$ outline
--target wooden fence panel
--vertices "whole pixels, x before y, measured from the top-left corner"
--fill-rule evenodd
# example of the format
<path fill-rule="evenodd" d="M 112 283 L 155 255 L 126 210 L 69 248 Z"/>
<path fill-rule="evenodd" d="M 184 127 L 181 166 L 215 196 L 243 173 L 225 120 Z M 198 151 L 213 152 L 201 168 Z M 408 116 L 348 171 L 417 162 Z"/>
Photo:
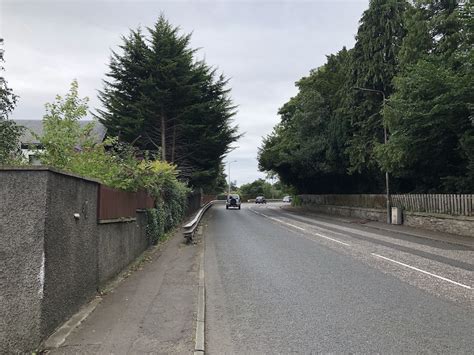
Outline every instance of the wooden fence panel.
<path fill-rule="evenodd" d="M 137 209 L 142 209 L 153 208 L 155 204 L 153 198 L 144 191 L 134 192 L 129 192 L 108 187 L 103 185 L 99 185 L 98 204 L 98 211 L 97 215 L 99 220 L 111 220 L 123 218 L 135 218 Z"/>
<path fill-rule="evenodd" d="M 393 206 L 400 207 L 408 211 L 430 213 L 455 215 L 466 216 L 474 216 L 474 194 L 392 194 L 391 201 Z M 385 195 L 357 195 L 300 195 L 304 204 L 331 205 L 355 207 L 385 209 Z"/>
<path fill-rule="evenodd" d="M 392 205 L 395 206 L 400 207 L 406 210 L 416 212 L 437 213 L 444 214 L 466 216 L 472 216 L 474 208 L 473 207 L 474 195 L 470 194 L 397 194 L 392 196 Z"/>

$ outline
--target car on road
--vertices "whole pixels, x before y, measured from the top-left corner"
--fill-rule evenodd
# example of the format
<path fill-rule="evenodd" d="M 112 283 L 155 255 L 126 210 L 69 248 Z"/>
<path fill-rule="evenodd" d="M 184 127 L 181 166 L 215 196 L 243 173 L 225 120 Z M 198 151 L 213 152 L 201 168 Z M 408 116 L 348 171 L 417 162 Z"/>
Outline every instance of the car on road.
<path fill-rule="evenodd" d="M 266 200 L 264 196 L 257 196 L 255 200 L 255 203 L 258 204 L 266 204 Z"/>
<path fill-rule="evenodd" d="M 237 194 L 230 194 L 232 195 L 228 195 L 228 197 L 226 201 L 226 209 L 233 208 L 238 208 L 240 211 L 241 207 L 240 196 Z"/>
<path fill-rule="evenodd" d="M 281 201 L 286 202 L 290 202 L 292 201 L 292 197 L 288 195 L 282 198 L 284 199 Z"/>

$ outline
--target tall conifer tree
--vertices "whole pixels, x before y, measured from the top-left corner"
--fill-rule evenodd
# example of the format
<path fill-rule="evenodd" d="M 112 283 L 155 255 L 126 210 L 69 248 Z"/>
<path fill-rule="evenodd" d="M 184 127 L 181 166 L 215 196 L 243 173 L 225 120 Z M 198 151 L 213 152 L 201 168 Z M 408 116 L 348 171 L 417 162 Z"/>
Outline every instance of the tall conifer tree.
<path fill-rule="evenodd" d="M 196 50 L 190 47 L 190 35 L 181 35 L 178 28 L 172 25 L 161 15 L 155 25 L 148 29 L 149 37 L 145 37 L 139 30 L 131 32 L 130 36 L 123 39 L 122 54 L 113 53 L 108 76 L 111 80 L 105 81 L 105 88 L 100 93 L 100 98 L 104 106 L 97 114 L 101 122 L 109 129 L 109 133 L 135 145 L 144 150 L 150 150 L 158 153 L 162 160 L 174 163 L 191 185 L 203 187 L 215 186 L 220 173 L 220 165 L 231 144 L 238 139 L 237 126 L 232 126 L 231 119 L 235 112 L 235 108 L 229 96 L 228 81 L 222 76 L 217 76 L 215 71 L 202 61 L 195 61 L 194 57 Z"/>
<path fill-rule="evenodd" d="M 392 80 L 399 70 L 398 61 L 398 55 L 403 38 L 406 32 L 403 19 L 408 5 L 407 0 L 371 0 L 368 9 L 363 13 L 356 38 L 356 43 L 352 53 L 352 76 L 348 93 L 350 97 L 348 109 L 351 119 L 351 124 L 353 128 L 352 137 L 347 151 L 351 164 L 351 171 L 357 171 L 372 175 L 381 175 L 379 168 L 375 163 L 373 155 L 373 150 L 376 143 L 383 141 L 383 120 L 381 114 L 383 95 L 378 93 L 363 91 L 355 88 L 360 88 L 381 91 L 387 99 L 393 92 Z"/>

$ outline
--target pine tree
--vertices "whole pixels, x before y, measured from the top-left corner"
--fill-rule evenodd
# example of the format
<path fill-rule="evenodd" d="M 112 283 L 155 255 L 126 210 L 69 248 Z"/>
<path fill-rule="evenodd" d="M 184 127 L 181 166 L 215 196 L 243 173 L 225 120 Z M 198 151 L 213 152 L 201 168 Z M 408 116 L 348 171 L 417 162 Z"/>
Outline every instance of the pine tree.
<path fill-rule="evenodd" d="M 140 31 L 133 31 L 129 37 L 125 38 L 121 54 L 113 54 L 108 75 L 113 80 L 105 81 L 105 89 L 99 94 L 105 109 L 98 111 L 99 120 L 109 129 L 109 134 L 118 135 L 120 139 L 132 143 L 141 149 L 154 151 L 158 153 L 162 160 L 176 164 L 182 175 L 191 185 L 202 187 L 216 186 L 216 181 L 219 177 L 221 163 L 231 144 L 238 139 L 237 127 L 231 125 L 231 119 L 235 112 L 235 107 L 229 97 L 228 81 L 222 76 L 217 76 L 215 69 L 210 68 L 205 62 L 195 62 L 194 57 L 196 50 L 190 47 L 190 35 L 180 35 L 179 28 L 173 26 L 162 15 L 152 28 L 148 28 L 149 38 L 145 38 Z"/>
<path fill-rule="evenodd" d="M 398 55 L 402 41 L 405 35 L 404 16 L 408 3 L 404 0 L 371 0 L 368 8 L 362 16 L 356 39 L 356 43 L 352 53 L 352 77 L 350 82 L 348 106 L 345 111 L 351 116 L 351 124 L 353 128 L 352 137 L 347 151 L 351 164 L 350 171 L 355 172 L 360 172 L 371 175 L 381 175 L 373 154 L 375 143 L 383 141 L 383 120 L 381 114 L 383 103 L 383 98 L 389 98 L 393 91 L 392 79 L 399 70 Z M 378 92 L 368 92 L 359 89 L 377 90 Z"/>
<path fill-rule="evenodd" d="M 99 98 L 104 108 L 97 110 L 96 116 L 101 123 L 105 125 L 110 136 L 116 136 L 120 139 L 126 142 L 133 142 L 139 147 L 143 149 L 147 149 L 146 140 L 146 131 L 144 125 L 145 120 L 147 116 L 141 105 L 143 93 L 144 81 L 147 77 L 148 55 L 149 50 L 147 46 L 143 35 L 140 29 L 132 31 L 128 37 L 122 37 L 123 44 L 120 46 L 121 54 L 113 51 L 110 61 L 110 72 L 106 74 L 108 79 L 104 80 L 104 90 L 99 92 Z"/>

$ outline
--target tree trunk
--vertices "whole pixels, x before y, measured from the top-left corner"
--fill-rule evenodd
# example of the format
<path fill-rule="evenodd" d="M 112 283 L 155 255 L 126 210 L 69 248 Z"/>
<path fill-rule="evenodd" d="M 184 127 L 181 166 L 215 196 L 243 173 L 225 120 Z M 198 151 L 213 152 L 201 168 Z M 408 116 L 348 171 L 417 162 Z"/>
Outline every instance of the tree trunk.
<path fill-rule="evenodd" d="M 171 159 L 171 163 L 174 163 L 175 157 L 176 139 L 176 125 L 173 126 L 172 140 L 172 144 Z"/>
<path fill-rule="evenodd" d="M 161 110 L 161 141 L 162 159 L 163 161 L 167 161 L 166 156 L 166 123 L 165 116 L 162 108 Z"/>

